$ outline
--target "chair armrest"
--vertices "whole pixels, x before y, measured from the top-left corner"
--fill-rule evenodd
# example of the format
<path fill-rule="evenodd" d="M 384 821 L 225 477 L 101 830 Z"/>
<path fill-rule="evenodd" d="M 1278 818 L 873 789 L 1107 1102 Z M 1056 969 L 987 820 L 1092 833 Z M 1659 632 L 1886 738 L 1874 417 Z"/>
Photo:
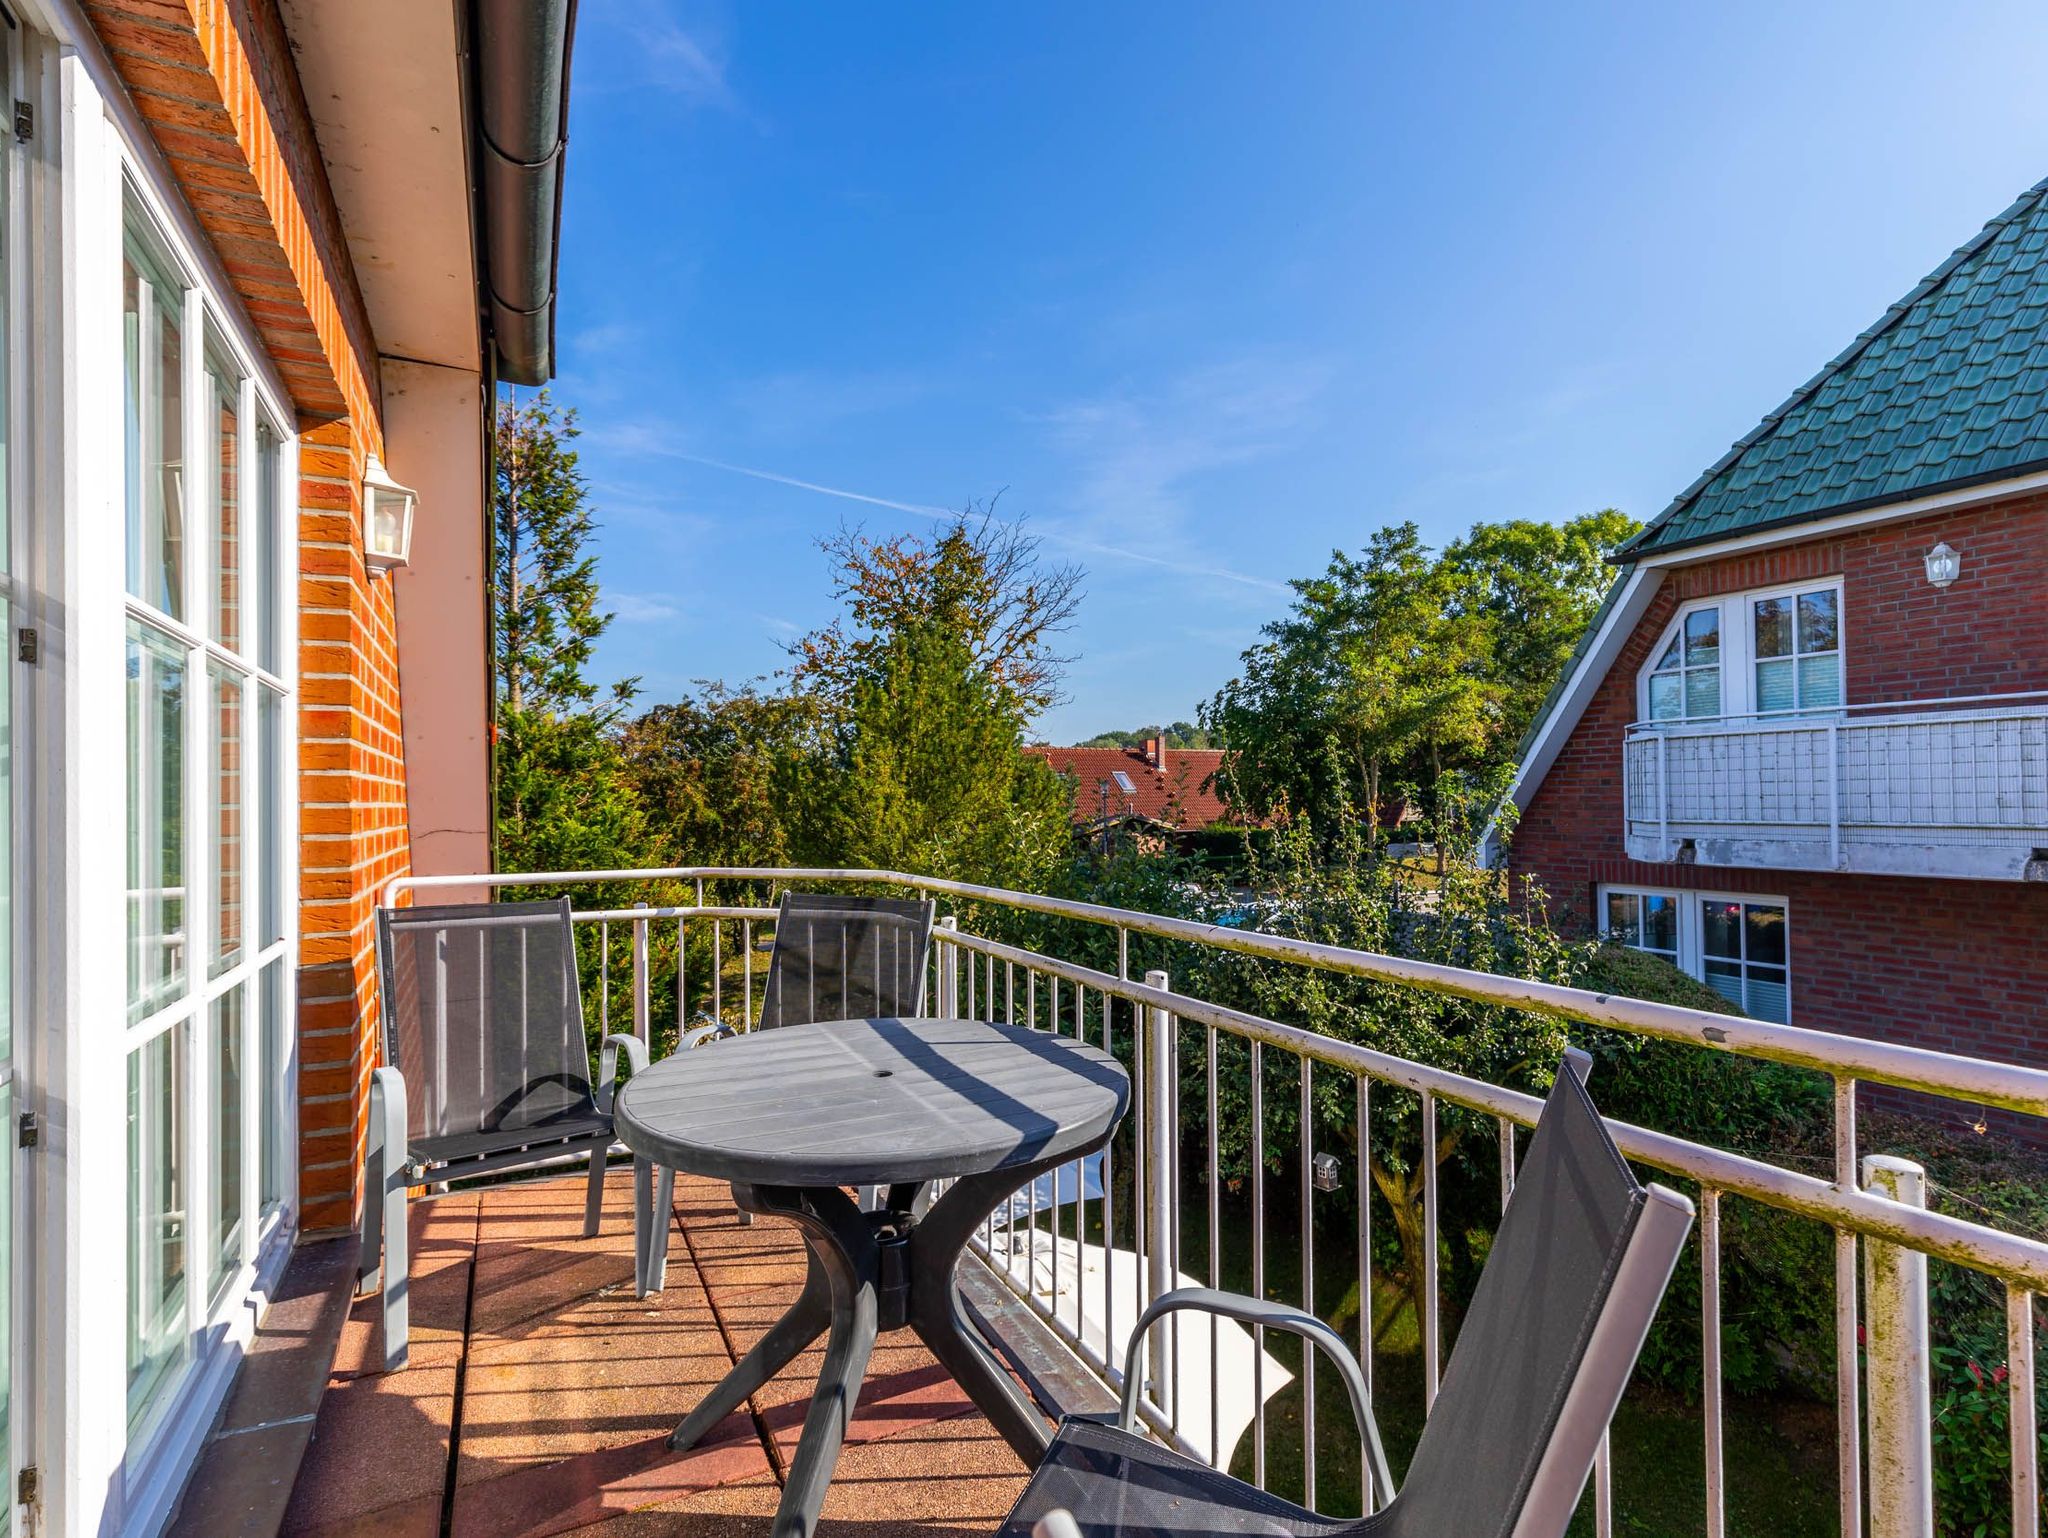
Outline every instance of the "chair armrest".
<path fill-rule="evenodd" d="M 386 1065 L 375 1068 L 371 1076 L 369 1099 L 369 1137 L 382 1147 L 386 1177 L 410 1168 L 408 1144 L 408 1092 L 402 1072 L 395 1066 Z M 365 1200 L 381 1200 L 383 1193 L 366 1194 Z"/>
<path fill-rule="evenodd" d="M 737 1029 L 722 1021 L 711 1020 L 704 1024 L 694 1026 L 680 1034 L 678 1042 L 678 1051 L 689 1051 L 709 1040 L 719 1040 L 735 1037 L 740 1033 Z"/>
<path fill-rule="evenodd" d="M 1377 1503 L 1364 1508 L 1369 1511 L 1390 1502 L 1396 1492 L 1361 1368 L 1340 1335 L 1321 1319 L 1286 1305 L 1207 1288 L 1183 1288 L 1163 1294 L 1142 1314 L 1131 1335 L 1124 1366 L 1124 1386 L 1117 1425 L 1126 1432 L 1136 1430 L 1139 1398 L 1138 1353 L 1150 1327 L 1169 1312 L 1192 1309 L 1248 1324 L 1295 1334 L 1323 1352 L 1336 1366 L 1344 1382 L 1364 1445 L 1370 1479 L 1378 1495 Z"/>
<path fill-rule="evenodd" d="M 611 1111 L 616 1089 L 618 1053 L 623 1050 L 633 1073 L 645 1071 L 650 1064 L 647 1046 L 634 1035 L 611 1033 L 603 1038 L 600 1045 L 599 1062 L 600 1068 L 597 1098 L 600 1109 L 607 1113 Z"/>

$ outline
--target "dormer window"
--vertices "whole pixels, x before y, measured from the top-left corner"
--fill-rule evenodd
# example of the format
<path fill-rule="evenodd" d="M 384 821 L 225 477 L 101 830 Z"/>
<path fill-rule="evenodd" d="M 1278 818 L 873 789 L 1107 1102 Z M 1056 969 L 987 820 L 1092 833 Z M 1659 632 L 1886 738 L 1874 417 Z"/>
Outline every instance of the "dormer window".
<path fill-rule="evenodd" d="M 1675 629 L 1653 665 L 1648 681 L 1649 719 L 1658 721 L 1710 718 L 1721 715 L 1721 615 L 1718 605 L 1692 610 Z"/>
<path fill-rule="evenodd" d="M 1844 702 L 1843 589 L 1839 579 L 1826 579 L 1798 587 L 1752 590 L 1693 602 L 1670 621 L 1637 677 L 1639 721 L 1672 726 L 1718 720 L 1732 723 L 1768 715 L 1839 710 Z"/>

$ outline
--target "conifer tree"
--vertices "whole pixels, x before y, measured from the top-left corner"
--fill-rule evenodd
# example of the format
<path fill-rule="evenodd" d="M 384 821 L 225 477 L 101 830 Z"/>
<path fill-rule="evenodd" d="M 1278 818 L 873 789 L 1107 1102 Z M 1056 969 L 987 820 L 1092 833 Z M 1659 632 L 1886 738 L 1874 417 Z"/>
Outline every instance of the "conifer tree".
<path fill-rule="evenodd" d="M 497 750 L 494 783 L 499 868 L 510 870 L 624 864 L 638 841 L 640 817 L 624 775 L 614 724 L 637 687 L 630 679 L 604 691 L 585 676 L 594 644 L 613 619 L 600 609 L 595 555 L 588 546 L 596 527 L 572 442 L 577 434 L 574 411 L 558 409 L 544 390 L 523 404 L 509 396 L 498 403 L 493 493 L 492 611 Z"/>

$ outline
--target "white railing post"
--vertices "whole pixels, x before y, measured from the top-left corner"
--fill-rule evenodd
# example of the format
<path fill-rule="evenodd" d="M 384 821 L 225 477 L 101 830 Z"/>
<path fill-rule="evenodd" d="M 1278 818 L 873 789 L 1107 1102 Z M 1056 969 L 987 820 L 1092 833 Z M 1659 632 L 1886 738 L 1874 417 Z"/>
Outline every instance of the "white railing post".
<path fill-rule="evenodd" d="M 948 938 L 958 930 L 957 916 L 948 915 L 937 920 L 937 927 L 942 933 L 936 948 L 939 968 L 937 1014 L 938 1018 L 958 1018 L 960 1014 L 958 967 L 958 948 Z"/>
<path fill-rule="evenodd" d="M 632 942 L 632 1018 L 634 1034 L 643 1042 L 650 1044 L 650 990 L 648 956 L 648 918 L 637 918 L 633 921 Z M 651 906 L 644 901 L 635 902 L 636 909 L 647 909 Z"/>
<path fill-rule="evenodd" d="M 1164 1008 L 1149 1006 L 1147 1014 L 1140 1093 L 1145 1097 L 1143 1125 L 1147 1140 L 1144 1168 L 1146 1305 L 1172 1290 L 1175 1284 L 1173 1260 L 1177 1225 L 1172 1176 L 1174 1146 L 1177 1130 L 1173 1105 L 1177 1055 L 1173 1014 Z M 1154 1402 L 1163 1408 L 1171 1406 L 1173 1366 L 1165 1322 L 1155 1325 L 1147 1349 L 1151 1370 L 1150 1379 Z M 1149 969 L 1143 978 L 1147 987 L 1164 991 L 1170 987 L 1168 972 Z"/>
<path fill-rule="evenodd" d="M 1656 736 L 1657 748 L 1657 809 L 1659 825 L 1658 859 L 1667 860 L 1671 857 L 1669 833 L 1668 736 L 1660 731 Z"/>
<path fill-rule="evenodd" d="M 1933 1527 L 1930 1366 L 1926 1255 L 1867 1235 L 1864 1240 L 1866 1313 L 1868 1433 L 1868 1503 L 1871 1538 L 1931 1538 Z M 1926 1207 L 1925 1170 L 1914 1161 L 1874 1154 L 1863 1161 L 1864 1187 L 1870 1194 L 1914 1208 Z"/>
<path fill-rule="evenodd" d="M 1841 869 L 1840 777 L 1839 722 L 1829 721 L 1826 728 L 1828 751 L 1828 808 L 1830 869 Z"/>

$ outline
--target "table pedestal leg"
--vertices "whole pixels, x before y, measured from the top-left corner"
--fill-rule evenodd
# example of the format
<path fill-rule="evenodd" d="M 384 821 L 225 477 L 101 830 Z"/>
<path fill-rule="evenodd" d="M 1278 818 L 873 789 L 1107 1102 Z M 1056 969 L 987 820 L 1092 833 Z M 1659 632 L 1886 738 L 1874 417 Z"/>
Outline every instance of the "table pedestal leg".
<path fill-rule="evenodd" d="M 995 1209 L 1047 1171 L 1093 1154 L 1110 1140 L 1107 1133 L 1086 1148 L 1031 1165 L 961 1178 L 940 1197 L 910 1233 L 910 1305 L 909 1324 L 1028 1467 L 1037 1467 L 1050 1444 L 1051 1433 L 1041 1412 L 965 1317 L 954 1270 L 970 1239 Z"/>
<path fill-rule="evenodd" d="M 668 1445 L 675 1452 L 689 1449 L 714 1426 L 743 1405 L 745 1401 L 830 1327 L 832 1320 L 832 1285 L 813 1257 L 800 1298 L 671 1434 Z"/>
<path fill-rule="evenodd" d="M 826 1271 L 830 1282 L 832 1322 L 824 1365 L 788 1475 L 771 1538 L 811 1538 L 861 1389 L 878 1328 L 876 1246 L 856 1206 L 839 1192 L 831 1192 L 843 1205 L 852 1225 L 833 1224 L 837 1231 L 815 1239 L 807 1232 L 813 1263 Z"/>
<path fill-rule="evenodd" d="M 829 1332 L 825 1361 L 788 1474 L 771 1538 L 811 1538 L 864 1378 L 879 1326 L 877 1286 L 880 1246 L 865 1217 L 843 1191 L 735 1187 L 742 1207 L 786 1218 L 797 1226 L 805 1240 L 808 1266 L 804 1290 L 795 1304 L 670 1436 L 671 1449 L 687 1449 L 823 1334 Z"/>

